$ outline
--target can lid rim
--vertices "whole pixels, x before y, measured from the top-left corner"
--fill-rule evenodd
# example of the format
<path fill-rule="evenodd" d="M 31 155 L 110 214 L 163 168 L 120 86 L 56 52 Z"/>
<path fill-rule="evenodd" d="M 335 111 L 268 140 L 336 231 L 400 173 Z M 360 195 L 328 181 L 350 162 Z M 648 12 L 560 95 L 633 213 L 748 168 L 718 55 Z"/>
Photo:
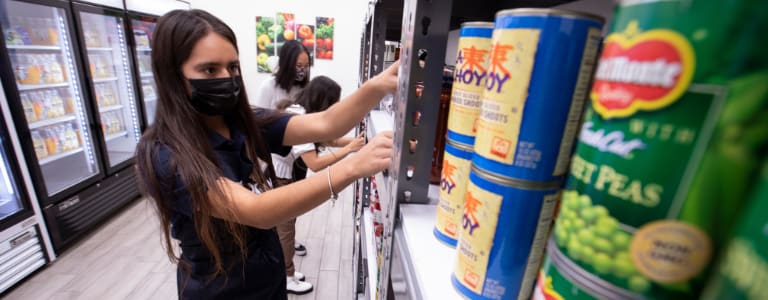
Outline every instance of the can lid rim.
<path fill-rule="evenodd" d="M 499 11 L 496 13 L 496 17 L 508 15 L 540 15 L 544 16 L 551 15 L 562 16 L 579 17 L 586 18 L 598 21 L 605 24 L 605 19 L 601 16 L 594 14 L 583 12 L 574 11 L 561 9 L 547 8 L 517 8 L 515 9 L 508 9 Z"/>
<path fill-rule="evenodd" d="M 478 21 L 467 21 L 469 22 L 464 22 L 460 24 L 460 28 L 467 27 L 476 27 L 489 28 L 493 28 L 494 26 L 494 22 Z"/>
<path fill-rule="evenodd" d="M 505 176 L 484 170 L 478 167 L 475 163 L 471 163 L 471 172 L 475 173 L 482 178 L 497 184 L 527 190 L 545 190 L 560 189 L 563 182 L 562 180 L 550 181 L 532 181 L 513 178 Z"/>
<path fill-rule="evenodd" d="M 474 151 L 474 149 L 473 145 L 468 145 L 470 144 L 463 143 L 449 139 L 445 139 L 447 144 L 452 146 L 461 150 L 472 152 Z"/>

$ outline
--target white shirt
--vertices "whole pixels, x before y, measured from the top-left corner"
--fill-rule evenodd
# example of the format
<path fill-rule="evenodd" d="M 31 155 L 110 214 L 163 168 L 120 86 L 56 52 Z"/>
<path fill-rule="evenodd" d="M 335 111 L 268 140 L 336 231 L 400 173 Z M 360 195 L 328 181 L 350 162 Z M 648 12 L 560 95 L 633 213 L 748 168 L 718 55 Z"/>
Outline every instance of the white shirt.
<path fill-rule="evenodd" d="M 253 104 L 262 108 L 275 109 L 278 102 L 285 99 L 289 99 L 294 100 L 296 96 L 302 89 L 301 87 L 297 86 L 292 87 L 290 91 L 287 92 L 283 89 L 276 85 L 275 76 L 271 76 L 263 82 L 255 99 Z"/>
<path fill-rule="evenodd" d="M 308 143 L 306 144 L 296 145 L 292 146 L 291 152 L 285 156 L 281 156 L 277 154 L 271 154 L 276 177 L 284 179 L 292 179 L 293 165 L 294 161 L 299 158 L 303 154 L 311 151 L 315 151 L 315 143 Z M 304 114 L 305 112 L 304 108 L 297 104 L 294 104 L 285 109 L 288 112 L 299 114 Z"/>

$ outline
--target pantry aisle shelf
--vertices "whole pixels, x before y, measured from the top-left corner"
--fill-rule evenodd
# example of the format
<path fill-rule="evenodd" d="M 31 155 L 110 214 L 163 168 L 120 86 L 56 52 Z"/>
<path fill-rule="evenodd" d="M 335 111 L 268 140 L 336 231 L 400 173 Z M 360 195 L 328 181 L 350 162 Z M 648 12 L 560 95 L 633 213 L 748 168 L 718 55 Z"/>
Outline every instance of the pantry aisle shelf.
<path fill-rule="evenodd" d="M 9 49 L 26 50 L 41 50 L 60 51 L 62 47 L 57 46 L 53 46 L 33 45 L 7 45 L 8 50 Z"/>
<path fill-rule="evenodd" d="M 76 149 L 45 157 L 46 158 L 40 159 L 39 160 L 39 164 L 42 166 L 65 157 L 66 157 L 79 153 L 83 151 L 83 147 Z"/>
<path fill-rule="evenodd" d="M 45 84 L 27 85 L 23 84 L 19 84 L 18 87 L 19 91 L 24 91 L 40 89 L 47 89 L 63 87 L 70 87 L 70 83 L 68 82 L 62 82 L 64 83 Z"/>
<path fill-rule="evenodd" d="M 393 292 L 396 298 L 403 293 L 408 293 L 408 299 L 437 299 L 441 300 L 462 299 L 452 286 L 451 277 L 456 258 L 455 249 L 438 241 L 433 233 L 439 189 L 438 185 L 430 185 L 428 192 L 429 204 L 400 204 L 400 224 L 395 229 L 395 242 L 392 265 L 392 269 L 402 267 L 403 273 L 402 283 L 398 284 L 401 279 L 395 276 L 400 272 L 392 272 Z M 398 285 L 403 286 L 405 289 L 398 289 Z"/>
<path fill-rule="evenodd" d="M 394 124 L 394 119 L 392 115 L 385 111 L 375 110 L 370 112 L 368 119 L 368 130 L 367 134 L 369 139 L 371 139 L 378 134 L 385 131 L 389 131 L 393 130 Z M 380 172 L 375 175 L 376 182 L 378 189 L 379 195 L 381 199 L 389 199 L 391 193 L 390 188 L 392 184 L 390 183 L 391 177 L 384 174 L 384 172 Z"/>
<path fill-rule="evenodd" d="M 47 126 L 76 120 L 76 116 L 72 115 L 66 115 L 68 116 L 64 116 L 56 118 L 47 119 L 31 123 L 29 123 L 29 129 L 35 129 Z"/>

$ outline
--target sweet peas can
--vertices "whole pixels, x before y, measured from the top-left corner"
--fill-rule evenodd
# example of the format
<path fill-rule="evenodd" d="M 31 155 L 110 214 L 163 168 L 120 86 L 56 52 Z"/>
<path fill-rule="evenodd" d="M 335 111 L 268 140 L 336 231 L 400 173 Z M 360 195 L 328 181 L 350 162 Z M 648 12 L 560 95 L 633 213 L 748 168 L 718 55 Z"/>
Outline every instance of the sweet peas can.
<path fill-rule="evenodd" d="M 760 160 L 768 151 L 768 58 L 765 54 L 768 42 L 763 36 L 768 30 L 768 2 L 755 0 L 736 1 L 723 10 L 721 0 L 691 1 L 626 1 L 617 9 L 610 34 L 606 37 L 590 96 L 591 102 L 586 111 L 559 212 L 537 290 L 538 299 L 698 299 L 722 245 L 727 242 L 757 174 Z"/>
<path fill-rule="evenodd" d="M 455 69 L 447 127 L 447 138 L 456 142 L 470 145 L 474 145 L 477 118 L 480 112 L 480 104 L 482 93 L 485 87 L 487 75 L 487 67 L 489 59 L 493 26 L 493 22 L 466 22 L 461 24 L 459 35 L 457 59 Z"/>
<path fill-rule="evenodd" d="M 514 9 L 497 12 L 486 81 L 477 127 L 473 163 L 486 171 L 520 180 L 535 181 L 555 181 L 564 179 L 583 109 L 602 36 L 603 19 L 599 16 L 553 9 Z"/>

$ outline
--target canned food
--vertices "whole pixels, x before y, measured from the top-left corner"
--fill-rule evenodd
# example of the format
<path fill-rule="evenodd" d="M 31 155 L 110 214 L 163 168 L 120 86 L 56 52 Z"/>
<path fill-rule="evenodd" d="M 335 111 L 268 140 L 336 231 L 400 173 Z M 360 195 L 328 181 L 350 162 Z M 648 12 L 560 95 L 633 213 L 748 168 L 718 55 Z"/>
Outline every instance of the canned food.
<path fill-rule="evenodd" d="M 462 218 L 465 193 L 470 171 L 470 166 L 472 154 L 472 146 L 455 142 L 447 139 L 443 161 L 440 184 L 439 201 L 437 206 L 436 223 L 434 230 L 434 235 L 441 241 L 453 247 L 455 247 Z"/>
<path fill-rule="evenodd" d="M 735 235 L 729 243 L 720 261 L 719 266 L 710 280 L 704 293 L 702 299 L 706 300 L 729 299 L 768 299 L 768 286 L 764 283 L 768 282 L 768 217 L 768 162 L 763 167 L 763 174 L 756 191 L 750 199 L 749 209 L 745 211 Z"/>
<path fill-rule="evenodd" d="M 511 185 L 507 180 L 483 171 L 472 165 L 469 177 L 462 220 L 462 228 L 458 238 L 456 266 L 452 278 L 452 283 L 459 293 L 470 299 L 529 299 L 539 266 L 559 195 L 559 182 L 531 186 Z"/>
<path fill-rule="evenodd" d="M 483 94 L 474 151 L 473 164 L 487 171 L 518 179 L 532 181 L 551 181 L 562 180 L 566 174 L 575 136 L 578 130 L 583 109 L 601 40 L 603 20 L 597 16 L 552 9 L 514 9 L 497 12 L 485 90 Z"/>
<path fill-rule="evenodd" d="M 760 34 L 768 30 L 768 3 L 761 1 L 741 1 L 724 11 L 719 0 L 696 1 L 627 1 L 617 10 L 611 32 L 606 38 L 591 93 L 591 105 L 586 111 L 559 214 L 556 221 L 547 263 L 542 270 L 541 295 L 574 299 L 697 299 L 706 282 L 712 259 L 728 238 L 758 171 L 759 161 L 768 148 L 768 63 L 764 50 L 768 43 Z"/>
<path fill-rule="evenodd" d="M 486 84 L 488 60 L 489 61 L 493 28 L 493 22 L 466 22 L 461 24 L 458 43 L 458 50 L 454 76 L 454 82 L 451 94 L 451 101 L 448 118 L 447 133 L 448 139 L 465 144 L 474 145 L 477 118 L 480 112 L 481 96 Z"/>

